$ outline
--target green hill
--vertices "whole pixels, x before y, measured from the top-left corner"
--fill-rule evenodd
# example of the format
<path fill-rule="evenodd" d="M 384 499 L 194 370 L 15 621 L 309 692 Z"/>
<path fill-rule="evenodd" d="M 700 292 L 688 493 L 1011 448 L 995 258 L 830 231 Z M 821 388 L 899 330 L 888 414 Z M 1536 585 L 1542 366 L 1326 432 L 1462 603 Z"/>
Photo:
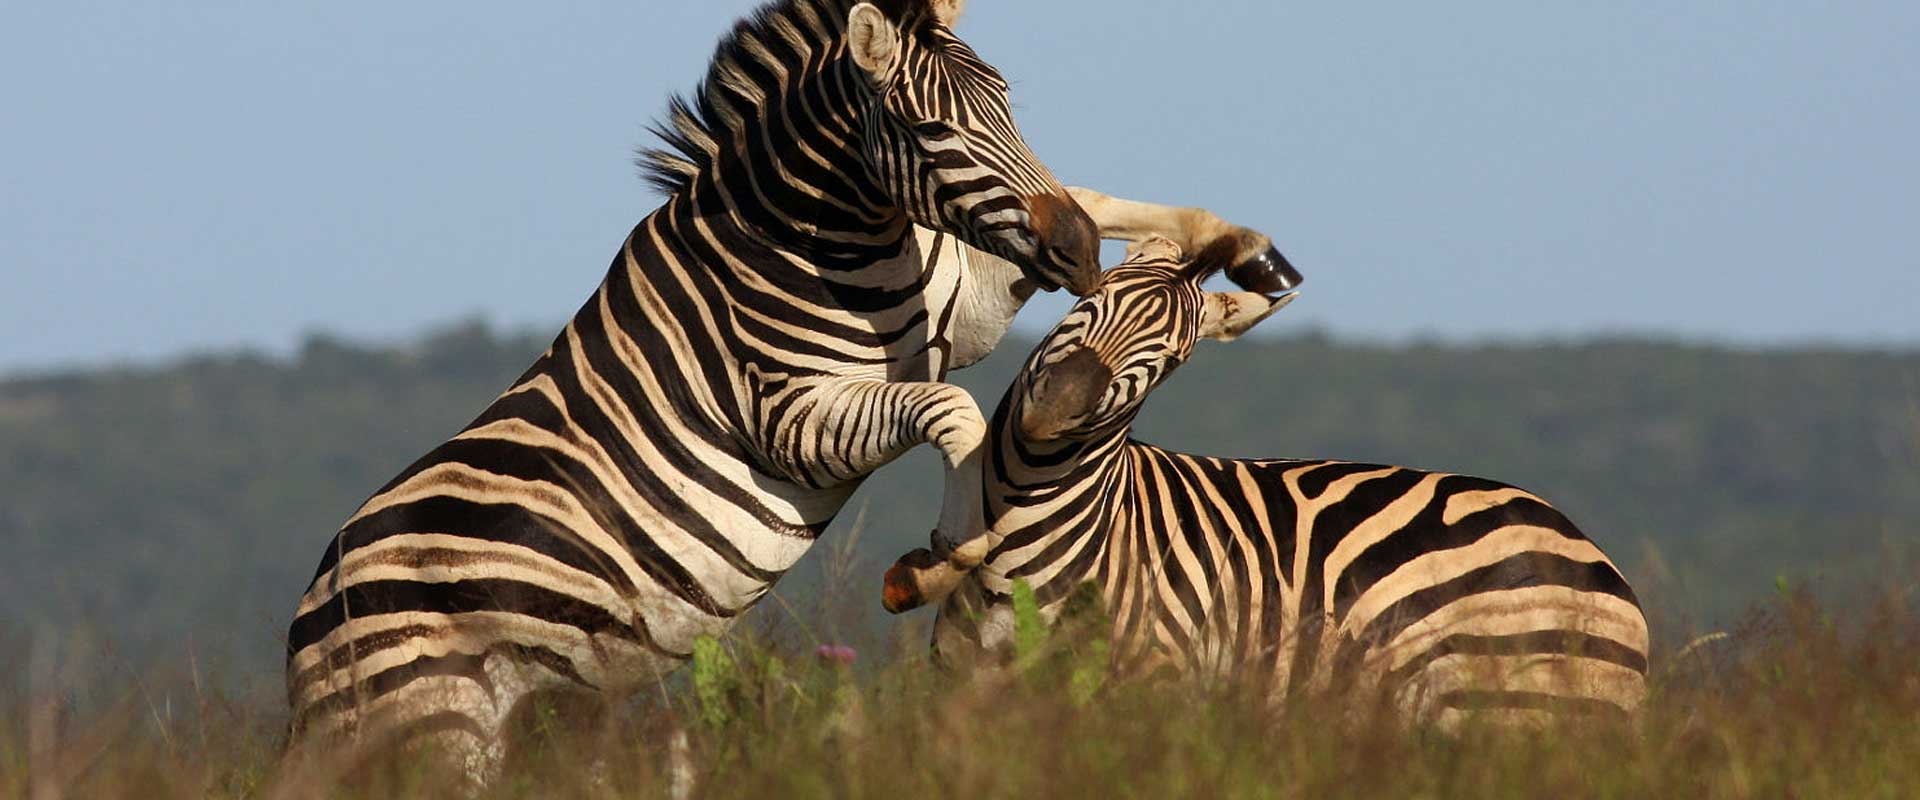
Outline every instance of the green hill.
<path fill-rule="evenodd" d="M 1788 577 L 1841 593 L 1879 578 L 1914 575 L 1920 540 L 1920 353 L 1830 349 L 1748 350 L 1629 340 L 1531 345 L 1361 345 L 1313 335 L 1208 346 L 1151 400 L 1139 438 L 1183 450 L 1231 455 L 1338 457 L 1466 471 L 1521 484 L 1555 501 L 1616 556 L 1669 631 L 1702 626 L 1732 615 Z M 61 373 L 0 381 L 0 629 L 0 636 L 92 629 L 129 665 L 176 655 L 189 646 L 242 672 L 277 681 L 281 631 L 331 532 L 370 491 L 482 409 L 545 345 L 544 337 L 505 336 L 468 324 L 399 348 L 365 347 L 317 336 L 289 361 L 242 355 L 196 357 L 161 367 Z M 920 451 L 879 474 L 856 498 L 829 539 L 840 540 L 865 509 L 857 569 L 833 581 L 834 590 L 876 606 L 880 571 L 898 552 L 924 543 L 937 509 L 938 460 Z M 988 406 L 995 402 L 1028 345 L 1011 341 L 990 362 L 955 376 Z M 792 606 L 820 584 L 818 557 L 812 556 L 779 592 Z"/>

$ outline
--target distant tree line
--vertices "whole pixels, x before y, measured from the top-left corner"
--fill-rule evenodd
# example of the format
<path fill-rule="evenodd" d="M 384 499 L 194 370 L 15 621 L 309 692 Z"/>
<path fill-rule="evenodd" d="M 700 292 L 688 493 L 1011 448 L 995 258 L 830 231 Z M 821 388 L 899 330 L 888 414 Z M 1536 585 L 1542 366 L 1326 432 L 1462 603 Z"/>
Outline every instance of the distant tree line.
<path fill-rule="evenodd" d="M 1920 573 L 1920 352 L 1812 348 L 1757 350 L 1627 339 L 1538 344 L 1361 344 L 1312 335 L 1208 346 L 1151 400 L 1139 437 L 1167 447 L 1219 455 L 1333 457 L 1464 471 L 1517 483 L 1552 499 L 1614 554 L 1666 626 L 1704 626 L 1729 618 L 1784 580 L 1846 591 Z M 163 366 L 67 372 L 0 380 L 0 629 L 0 639 L 87 623 L 130 661 L 176 653 L 188 639 L 240 670 L 277 674 L 281 632 L 331 532 L 374 488 L 474 416 L 546 346 L 545 337 L 503 335 L 474 322 L 434 333 L 407 347 L 375 347 L 315 335 L 291 360 L 248 354 L 194 357 Z M 837 539 L 864 512 L 861 572 L 835 576 L 834 592 L 877 595 L 880 568 L 899 552 L 924 543 L 937 509 L 938 467 L 930 453 L 917 453 L 872 479 L 828 537 Z M 990 410 L 1029 347 L 1011 340 L 987 363 L 954 375 Z M 780 589 L 789 598 L 824 586 L 816 558 Z"/>

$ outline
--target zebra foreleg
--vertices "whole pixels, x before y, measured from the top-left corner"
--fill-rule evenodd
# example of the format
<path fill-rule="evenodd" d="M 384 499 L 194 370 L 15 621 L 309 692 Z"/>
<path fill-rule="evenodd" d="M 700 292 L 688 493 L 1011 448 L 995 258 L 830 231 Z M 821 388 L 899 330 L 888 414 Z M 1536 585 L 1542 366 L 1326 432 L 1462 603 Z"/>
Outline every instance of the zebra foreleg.
<path fill-rule="evenodd" d="M 989 541 L 984 521 L 981 452 L 987 423 L 972 396 L 961 387 L 939 382 L 891 382 L 874 379 L 849 379 L 814 388 L 802 407 L 801 416 L 776 434 L 774 450 L 780 462 L 819 485 L 832 485 L 863 477 L 922 443 L 932 444 L 942 455 L 945 473 L 942 509 L 932 540 L 936 551 L 964 570 L 976 566 L 986 553 Z"/>
<path fill-rule="evenodd" d="M 1266 294 L 1289 290 L 1302 283 L 1303 277 L 1274 246 L 1270 237 L 1252 229 L 1233 224 L 1206 209 L 1169 206 L 1117 198 L 1091 189 L 1069 186 L 1067 191 L 1095 222 L 1101 238 L 1138 243 L 1156 235 L 1169 239 L 1191 258 L 1213 257 L 1209 250 L 1226 249 L 1227 276 L 1242 288 Z"/>

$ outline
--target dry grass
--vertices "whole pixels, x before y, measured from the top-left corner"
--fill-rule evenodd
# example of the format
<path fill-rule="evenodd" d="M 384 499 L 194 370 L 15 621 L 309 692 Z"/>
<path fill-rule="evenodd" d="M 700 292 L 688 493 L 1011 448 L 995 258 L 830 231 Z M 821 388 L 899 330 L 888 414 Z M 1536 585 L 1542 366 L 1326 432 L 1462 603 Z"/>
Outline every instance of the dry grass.
<path fill-rule="evenodd" d="M 682 732 L 696 796 L 967 797 L 991 796 L 1426 797 L 1920 797 L 1920 623 L 1912 587 L 1900 587 L 1870 612 L 1835 621 L 1805 595 L 1789 593 L 1729 634 L 1659 660 L 1648 711 L 1634 722 L 1589 722 L 1527 733 L 1472 729 L 1457 737 L 1390 726 L 1337 723 L 1344 716 L 1328 705 L 1297 707 L 1277 719 L 1229 689 L 1177 684 L 1089 687 L 1072 651 L 978 681 L 955 682 L 926 667 L 914 632 L 890 646 L 869 643 L 864 662 L 849 670 L 820 657 L 794 629 L 748 634 L 721 644 L 664 691 L 591 726 L 556 708 L 534 714 L 510 775 L 489 796 L 668 797 L 671 741 Z M 317 784 L 312 773 L 293 774 L 277 764 L 282 721 L 277 709 L 197 694 L 191 708 L 156 709 L 133 690 L 119 703 L 83 712 L 57 697 L 15 691 L 0 702 L 0 797 L 238 797 L 272 795 L 395 797 L 453 795 L 454 784 L 406 756 L 362 766 L 352 785 Z"/>

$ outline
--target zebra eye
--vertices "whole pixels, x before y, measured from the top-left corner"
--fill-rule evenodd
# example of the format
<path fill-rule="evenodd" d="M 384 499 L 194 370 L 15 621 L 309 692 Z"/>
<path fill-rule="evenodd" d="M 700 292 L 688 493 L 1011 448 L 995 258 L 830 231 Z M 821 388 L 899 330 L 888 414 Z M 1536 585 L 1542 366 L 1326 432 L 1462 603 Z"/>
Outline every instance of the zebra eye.
<path fill-rule="evenodd" d="M 912 127 L 915 133 L 931 141 L 945 141 L 953 138 L 958 135 L 957 129 L 947 123 L 938 121 L 929 121 L 916 124 Z"/>

